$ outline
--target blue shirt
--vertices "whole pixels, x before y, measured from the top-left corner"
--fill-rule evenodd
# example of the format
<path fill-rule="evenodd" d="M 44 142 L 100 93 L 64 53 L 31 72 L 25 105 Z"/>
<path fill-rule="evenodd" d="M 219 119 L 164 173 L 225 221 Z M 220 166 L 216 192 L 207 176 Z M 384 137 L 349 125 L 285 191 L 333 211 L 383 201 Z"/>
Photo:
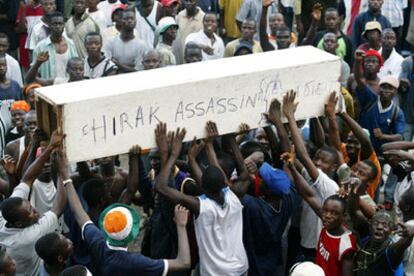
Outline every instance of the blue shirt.
<path fill-rule="evenodd" d="M 126 276 L 130 275 L 132 276 L 139 275 L 143 276 L 148 275 L 164 275 L 168 271 L 164 271 L 166 266 L 166 261 L 162 260 L 156 260 L 149 258 L 137 253 L 132 253 L 121 250 L 115 250 L 108 247 L 103 234 L 93 223 L 87 223 L 84 227 L 83 236 L 90 249 L 91 257 L 94 266 L 100 270 L 96 275 L 107 276 L 105 275 L 114 276 Z"/>
<path fill-rule="evenodd" d="M 4 88 L 0 86 L 0 100 L 2 101 L 9 100 L 13 100 L 17 101 L 19 100 L 23 100 L 23 94 L 22 89 L 19 84 L 15 81 L 14 80 L 10 80 L 10 84 L 8 88 Z"/>
<path fill-rule="evenodd" d="M 370 133 L 370 138 L 375 151 L 376 151 L 377 155 L 382 155 L 381 145 L 383 144 L 383 141 L 377 139 L 374 134 L 373 130 L 376 128 L 380 128 L 383 134 L 398 134 L 403 135 L 405 126 L 405 121 L 404 114 L 400 109 L 397 115 L 395 122 L 392 125 L 391 123 L 393 108 L 381 114 L 377 103 L 374 104 L 372 108 L 368 107 L 374 102 L 379 100 L 377 95 L 366 85 L 362 91 L 357 88 L 357 94 L 358 100 L 360 104 L 361 110 L 359 122 L 362 127 L 367 129 Z M 365 110 L 368 108 L 369 110 Z"/>
<path fill-rule="evenodd" d="M 362 38 L 362 34 L 365 28 L 366 23 L 372 21 L 377 21 L 380 23 L 382 30 L 383 30 L 387 28 L 392 28 L 391 24 L 387 18 L 381 14 L 377 16 L 374 15 L 371 10 L 369 10 L 365 12 L 358 15 L 355 19 L 352 28 L 352 33 L 351 38 L 352 44 L 354 48 L 355 49 L 366 40 Z"/>

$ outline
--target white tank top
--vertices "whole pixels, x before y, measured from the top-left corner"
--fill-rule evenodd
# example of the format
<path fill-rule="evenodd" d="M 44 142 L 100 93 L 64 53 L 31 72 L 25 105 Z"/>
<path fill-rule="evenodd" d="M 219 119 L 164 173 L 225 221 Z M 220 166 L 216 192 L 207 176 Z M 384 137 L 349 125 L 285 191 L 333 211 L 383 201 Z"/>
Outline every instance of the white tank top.
<path fill-rule="evenodd" d="M 154 48 L 155 40 L 154 42 L 155 37 L 154 32 L 156 30 L 157 26 L 156 21 L 156 17 L 158 6 L 161 4 L 157 1 L 154 1 L 153 9 L 152 10 L 150 14 L 145 18 L 141 15 L 139 11 L 136 11 L 136 29 L 138 34 L 138 38 L 142 40 L 146 43 L 149 48 Z"/>

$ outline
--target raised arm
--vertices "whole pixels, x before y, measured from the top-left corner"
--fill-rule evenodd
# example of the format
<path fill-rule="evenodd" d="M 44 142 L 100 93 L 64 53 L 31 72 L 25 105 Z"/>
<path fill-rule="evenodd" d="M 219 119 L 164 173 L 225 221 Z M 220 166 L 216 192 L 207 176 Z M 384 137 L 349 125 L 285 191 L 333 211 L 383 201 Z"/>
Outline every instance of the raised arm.
<path fill-rule="evenodd" d="M 275 1 L 273 0 L 262 0 L 262 11 L 260 21 L 259 29 L 260 43 L 263 50 L 264 51 L 270 51 L 275 50 L 275 48 L 269 41 L 267 33 L 267 19 L 268 7 Z"/>
<path fill-rule="evenodd" d="M 126 189 L 122 194 L 119 200 L 119 202 L 126 204 L 130 204 L 132 201 L 138 189 L 139 183 L 139 161 L 141 153 L 141 147 L 138 145 L 133 145 L 129 151 L 129 170 L 127 180 L 127 185 Z"/>
<path fill-rule="evenodd" d="M 310 127 L 310 141 L 312 141 L 315 145 L 315 146 L 319 148 L 325 145 L 325 140 L 326 140 L 324 127 L 323 126 L 318 117 L 314 118 L 311 118 L 309 123 Z"/>
<path fill-rule="evenodd" d="M 52 134 L 49 145 L 46 148 L 42 153 L 30 166 L 24 174 L 21 181 L 25 183 L 31 187 L 34 181 L 38 176 L 41 172 L 45 164 L 49 159 L 52 152 L 52 151 L 60 146 L 63 140 L 64 136 L 57 133 L 55 130 Z"/>
<path fill-rule="evenodd" d="M 315 3 L 312 9 L 312 21 L 305 38 L 303 40 L 301 44 L 302 45 L 312 45 L 314 42 L 315 36 L 321 19 L 322 11 L 322 7 L 320 3 Z"/>
<path fill-rule="evenodd" d="M 296 110 L 298 104 L 295 103 L 296 93 L 290 90 L 283 98 L 283 111 L 285 115 L 288 120 L 288 124 L 290 129 L 293 142 L 295 146 L 298 157 L 309 174 L 313 181 L 316 181 L 319 175 L 319 172 L 317 168 L 314 164 L 309 155 L 306 149 L 305 144 L 302 137 L 296 122 L 294 114 Z"/>
<path fill-rule="evenodd" d="M 393 267 L 397 267 L 402 261 L 405 254 L 405 250 L 411 245 L 413 241 L 414 231 L 414 226 L 406 224 L 399 223 L 399 229 L 397 233 L 401 238 L 395 243 L 391 245 L 388 252 L 389 252 L 390 260 Z"/>
<path fill-rule="evenodd" d="M 218 129 L 216 123 L 209 120 L 206 124 L 206 132 L 205 147 L 207 154 L 208 160 L 210 165 L 213 165 L 217 167 L 221 170 L 223 174 L 226 178 L 226 181 L 228 184 L 229 180 L 228 178 L 227 180 L 227 176 L 221 167 L 218 160 L 214 147 L 213 143 L 215 139 L 219 137 Z"/>
<path fill-rule="evenodd" d="M 56 164 L 57 169 L 58 167 L 58 178 L 57 189 L 54 200 L 52 206 L 51 211 L 55 213 L 58 217 L 62 214 L 65 208 L 67 201 L 67 195 L 63 182 L 67 183 L 67 181 L 72 182 L 67 171 L 68 165 L 66 158 L 61 151 L 58 151 L 54 156 L 54 161 Z"/>
<path fill-rule="evenodd" d="M 269 123 L 273 124 L 276 128 L 279 139 L 280 149 L 282 153 L 285 152 L 289 152 L 290 150 L 290 145 L 288 135 L 284 126 L 281 120 L 282 113 L 281 110 L 281 106 L 280 102 L 276 99 L 272 99 L 268 112 L 264 114 L 267 119 Z"/>
<path fill-rule="evenodd" d="M 354 73 L 354 77 L 356 81 L 358 89 L 362 89 L 365 87 L 366 83 L 366 82 L 363 71 L 363 60 L 365 56 L 365 52 L 362 50 L 356 50 L 355 53 L 354 59 L 355 57 L 355 59 L 353 71 Z"/>
<path fill-rule="evenodd" d="M 191 169 L 192 175 L 198 187 L 201 187 L 201 182 L 202 172 L 200 167 L 197 161 L 197 157 L 202 150 L 204 149 L 205 145 L 204 141 L 200 140 L 198 142 L 196 137 L 194 137 L 193 141 L 190 148 L 188 152 L 188 162 Z"/>
<path fill-rule="evenodd" d="M 175 215 L 174 219 L 176 224 L 177 229 L 178 245 L 178 250 L 176 259 L 168 260 L 168 272 L 180 271 L 184 270 L 189 269 L 191 265 L 191 261 L 190 250 L 187 232 L 186 227 L 188 220 L 189 213 L 187 209 L 183 206 L 177 205 L 175 208 Z"/>
<path fill-rule="evenodd" d="M 369 137 L 368 136 L 358 123 L 345 112 L 343 112 L 339 114 L 339 115 L 348 126 L 361 145 L 361 149 L 362 159 L 367 159 L 371 156 L 373 152 L 373 148 Z"/>
<path fill-rule="evenodd" d="M 383 152 L 391 150 L 409 150 L 414 149 L 414 142 L 406 141 L 398 141 L 396 142 L 392 142 L 383 144 L 382 146 L 382 150 Z"/>
<path fill-rule="evenodd" d="M 366 188 L 362 185 L 361 181 L 357 178 L 351 178 L 345 181 L 347 182 L 342 185 L 347 185 L 353 187 L 350 192 L 348 198 L 348 211 L 351 217 L 351 219 L 355 229 L 357 230 L 362 237 L 369 233 L 369 223 L 367 219 L 363 214 L 360 209 L 360 194 L 364 193 Z"/>
<path fill-rule="evenodd" d="M 330 146 L 334 147 L 337 151 L 341 152 L 341 142 L 340 138 L 339 131 L 336 119 L 336 107 L 338 100 L 338 96 L 337 98 L 336 92 L 332 92 L 329 98 L 328 102 L 325 106 L 325 113 L 329 123 L 328 137 Z"/>
<path fill-rule="evenodd" d="M 187 207 L 194 215 L 198 216 L 200 209 L 200 204 L 198 199 L 192 196 L 186 195 L 180 192 L 175 189 L 168 186 L 168 182 L 171 174 L 172 169 L 178 157 L 182 147 L 182 142 L 186 133 L 185 129 L 180 129 L 178 128 L 175 133 L 172 134 L 172 145 L 171 154 L 168 159 L 165 165 L 161 165 L 161 169 L 159 174 L 155 182 L 155 190 L 166 198 L 172 202 L 176 204 L 180 204 Z M 160 154 L 168 156 L 168 149 L 167 128 L 165 123 L 160 122 L 157 126 L 155 132 L 156 141 L 159 149 Z"/>

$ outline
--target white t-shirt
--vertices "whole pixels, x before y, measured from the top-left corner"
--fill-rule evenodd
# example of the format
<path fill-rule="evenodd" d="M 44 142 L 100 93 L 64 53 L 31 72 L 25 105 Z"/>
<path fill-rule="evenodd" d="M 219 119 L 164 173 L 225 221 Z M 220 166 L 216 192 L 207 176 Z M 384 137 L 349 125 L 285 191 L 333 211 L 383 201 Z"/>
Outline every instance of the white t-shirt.
<path fill-rule="evenodd" d="M 109 59 L 115 58 L 121 63 L 137 68 L 141 67 L 141 63 L 143 55 L 148 49 L 147 45 L 141 40 L 136 37 L 133 39 L 125 42 L 119 37 L 121 36 L 117 36 L 107 43 L 104 48 L 105 56 Z"/>
<path fill-rule="evenodd" d="M 222 207 L 216 202 L 204 195 L 199 197 L 200 203 L 200 214 L 194 221 L 196 235 L 200 258 L 200 275 L 213 275 L 240 276 L 248 270 L 248 262 L 247 257 L 243 243 L 243 230 L 242 211 L 243 207 L 240 201 L 234 193 L 227 187 L 223 189 L 225 201 Z"/>
<path fill-rule="evenodd" d="M 6 78 L 9 79 L 16 81 L 22 88 L 23 86 L 22 73 L 18 61 L 11 56 L 7 54 L 5 55 L 6 57 L 7 67 Z"/>
<path fill-rule="evenodd" d="M 105 30 L 107 27 L 107 20 L 103 11 L 99 10 L 98 10 L 94 12 L 90 12 L 88 11 L 89 16 L 93 19 L 98 26 L 100 30 Z"/>
<path fill-rule="evenodd" d="M 30 195 L 30 202 L 33 207 L 35 207 L 39 214 L 39 216 L 41 216 L 52 208 L 54 199 L 56 194 L 56 188 L 53 181 L 48 182 L 48 183 L 40 181 L 41 180 L 36 179 L 33 184 L 32 189 L 32 191 Z"/>
<path fill-rule="evenodd" d="M 40 269 L 40 259 L 36 253 L 35 248 L 35 244 L 39 238 L 47 234 L 55 231 L 59 226 L 57 217 L 55 213 L 48 211 L 39 219 L 38 223 L 26 228 L 10 228 L 6 227 L 6 222 L 0 213 L 0 245 L 6 247 L 6 250 L 10 257 L 16 261 L 16 276 L 38 276 Z M 30 191 L 30 187 L 24 183 L 20 183 L 14 190 L 11 197 L 18 197 L 28 199 Z"/>
<path fill-rule="evenodd" d="M 56 78 L 62 78 L 66 77 L 66 70 L 67 64 L 69 60 L 69 50 L 66 51 L 66 52 L 62 54 L 56 53 L 55 60 L 55 66 L 56 74 Z"/>
<path fill-rule="evenodd" d="M 203 60 L 210 60 L 222 58 L 224 57 L 224 53 L 225 47 L 223 41 L 220 37 L 215 34 L 213 34 L 215 38 L 215 41 L 213 45 L 212 42 L 210 38 L 208 38 L 204 31 L 204 30 L 197 31 L 199 32 L 189 34 L 185 40 L 185 44 L 192 42 L 206 46 L 208 46 L 214 49 L 214 51 L 213 55 L 209 55 L 203 51 L 202 50 L 202 54 Z"/>
<path fill-rule="evenodd" d="M 107 28 L 108 27 L 112 25 L 112 10 L 114 5 L 122 3 L 119 0 L 114 3 L 110 3 L 106 0 L 101 2 L 97 5 L 98 10 L 102 11 L 104 15 L 106 23 Z"/>
<path fill-rule="evenodd" d="M 309 249 L 316 248 L 319 237 L 322 227 L 322 223 L 319 217 L 315 213 L 311 207 L 305 202 L 303 202 L 300 225 L 301 241 L 301 246 Z M 319 174 L 317 179 L 314 183 L 305 169 L 303 169 L 302 174 L 308 182 L 310 186 L 314 188 L 316 192 L 317 196 L 322 204 L 328 197 L 335 194 L 339 188 L 336 182 L 328 177 L 328 176 L 319 169 L 318 170 Z"/>

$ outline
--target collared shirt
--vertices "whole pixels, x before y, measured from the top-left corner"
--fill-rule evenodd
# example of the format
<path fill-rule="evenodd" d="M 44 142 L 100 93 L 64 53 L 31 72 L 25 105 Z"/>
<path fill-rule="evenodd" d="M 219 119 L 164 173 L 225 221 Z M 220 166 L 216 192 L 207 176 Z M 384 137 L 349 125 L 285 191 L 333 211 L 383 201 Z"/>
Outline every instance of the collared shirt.
<path fill-rule="evenodd" d="M 241 39 L 237 39 L 232 41 L 227 44 L 225 50 L 224 57 L 230 57 L 234 56 L 237 47 L 240 43 Z M 259 42 L 255 40 L 253 42 L 253 48 L 252 46 L 253 53 L 263 52 Z"/>
<path fill-rule="evenodd" d="M 99 27 L 93 19 L 85 12 L 81 18 L 81 22 L 75 26 L 74 22 L 72 17 L 68 20 L 65 26 L 67 35 L 72 39 L 76 47 L 79 57 L 84 58 L 87 56 L 87 53 L 85 45 L 84 40 L 87 34 L 91 32 L 100 32 Z"/>
<path fill-rule="evenodd" d="M 39 22 L 30 29 L 29 30 L 28 36 L 26 42 L 25 48 L 30 50 L 34 50 L 38 43 L 44 39 L 50 34 L 50 30 L 47 24 L 41 20 Z"/>
<path fill-rule="evenodd" d="M 378 75 L 379 78 L 383 78 L 385 76 L 390 75 L 398 79 L 400 75 L 401 71 L 401 65 L 404 59 L 401 55 L 397 53 L 397 52 L 394 47 L 391 53 L 387 60 L 384 61 L 384 63 L 379 72 Z M 382 54 L 382 47 L 379 51 L 380 54 Z"/>
<path fill-rule="evenodd" d="M 36 56 L 41 52 L 49 52 L 49 59 L 40 66 L 39 71 L 40 76 L 45 79 L 54 79 L 56 76 L 56 49 L 49 36 L 45 39 L 40 42 L 33 51 L 33 55 L 32 62 L 31 66 L 33 66 L 36 61 Z M 68 60 L 73 57 L 77 57 L 78 56 L 74 42 L 70 39 L 64 36 L 63 36 L 67 44 Z"/>
<path fill-rule="evenodd" d="M 378 21 L 380 24 L 383 30 L 387 28 L 391 28 L 391 24 L 387 18 L 383 15 L 382 14 L 375 16 L 370 9 L 368 11 L 360 14 L 356 17 L 353 25 L 351 38 L 352 44 L 355 49 L 361 44 L 364 42 L 364 41 L 361 35 L 363 32 L 365 28 L 366 23 L 372 21 Z"/>
<path fill-rule="evenodd" d="M 160 41 L 157 46 L 156 48 L 159 52 L 161 56 L 161 63 L 163 67 L 172 65 L 176 65 L 176 60 L 175 56 L 173 52 L 173 47 L 170 45 L 165 44 L 163 41 Z"/>
<path fill-rule="evenodd" d="M 187 16 L 187 10 L 185 9 L 178 14 L 176 21 L 179 26 L 176 39 L 174 41 L 173 46 L 174 54 L 177 60 L 177 64 L 182 64 L 184 61 L 184 49 L 185 41 L 188 35 L 192 33 L 198 32 L 199 30 L 203 29 L 203 20 L 205 13 L 201 9 L 197 8 L 198 12 L 192 17 Z"/>
<path fill-rule="evenodd" d="M 390 21 L 391 25 L 393 28 L 402 26 L 404 22 L 404 18 L 403 11 L 408 5 L 407 0 L 384 0 L 383 3 L 381 7 L 381 13 Z"/>
<path fill-rule="evenodd" d="M 213 55 L 209 55 L 203 51 L 202 50 L 202 54 L 203 60 L 210 60 L 222 58 L 224 57 L 224 49 L 225 49 L 223 41 L 219 36 L 214 33 L 213 33 L 215 40 L 213 44 L 212 40 L 205 34 L 204 30 L 203 30 L 198 31 L 198 32 L 190 34 L 186 39 L 185 44 L 192 42 L 205 46 L 208 46 L 214 49 L 214 51 Z"/>

